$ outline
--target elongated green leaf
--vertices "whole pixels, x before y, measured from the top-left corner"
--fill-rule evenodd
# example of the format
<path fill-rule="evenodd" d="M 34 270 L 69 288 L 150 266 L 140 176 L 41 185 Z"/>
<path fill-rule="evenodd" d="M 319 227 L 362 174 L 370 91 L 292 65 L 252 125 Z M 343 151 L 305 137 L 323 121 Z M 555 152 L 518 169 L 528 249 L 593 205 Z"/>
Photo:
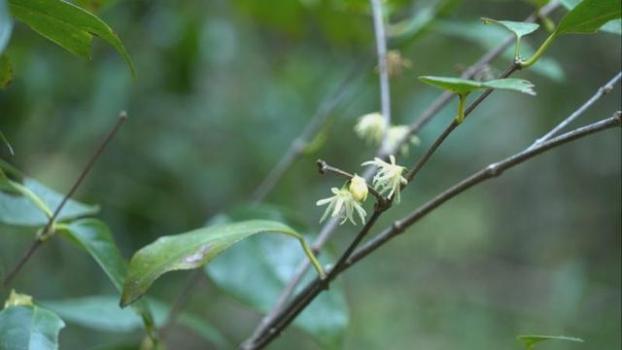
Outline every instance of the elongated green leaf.
<path fill-rule="evenodd" d="M 53 312 L 37 306 L 13 306 L 5 309 L 0 312 L 0 350 L 55 350 L 59 348 L 58 341 L 58 336 L 60 331 L 65 325 L 63 321 Z"/>
<path fill-rule="evenodd" d="M 546 341 L 553 340 L 557 340 L 574 342 L 578 342 L 582 343 L 583 341 L 582 339 L 574 337 L 560 336 L 536 335 L 520 335 L 516 338 L 522 341 L 524 345 L 526 350 L 533 350 L 536 344 Z"/>
<path fill-rule="evenodd" d="M 163 274 L 170 271 L 193 269 L 204 265 L 237 242 L 255 234 L 266 232 L 273 232 L 285 234 L 299 239 L 302 243 L 304 239 L 299 234 L 289 227 L 278 222 L 262 220 L 253 220 L 238 223 L 202 228 L 182 234 L 162 237 L 139 250 L 132 258 L 130 262 L 128 275 L 124 286 L 121 301 L 122 306 L 128 305 L 144 294 L 155 280 Z"/>
<path fill-rule="evenodd" d="M 477 90 L 488 89 L 496 89 L 509 90 L 521 92 L 526 94 L 535 95 L 532 84 L 528 81 L 520 79 L 511 79 L 513 78 L 492 80 L 484 82 L 450 77 L 426 76 L 422 76 L 418 78 L 425 83 L 433 86 L 453 92 L 460 95 L 464 95 Z"/>
<path fill-rule="evenodd" d="M 569 33 L 584 34 L 593 33 L 600 29 L 604 24 L 610 21 L 621 17 L 622 13 L 621 5 L 619 0 L 583 0 L 565 15 L 560 22 L 556 30 L 556 34 L 571 34 Z"/>
<path fill-rule="evenodd" d="M 497 20 L 489 18 L 482 18 L 483 23 L 488 24 L 495 24 L 501 27 L 506 29 L 514 34 L 518 38 L 520 38 L 531 33 L 535 31 L 539 28 L 539 25 L 535 23 L 525 22 L 508 21 L 502 20 Z"/>
<path fill-rule="evenodd" d="M 0 192 L 0 223 L 11 225 L 24 226 L 41 226 L 46 224 L 48 220 L 47 214 L 35 204 L 32 199 L 26 196 L 20 196 L 10 193 Z M 35 196 L 47 207 L 48 211 L 53 211 L 62 201 L 63 195 L 59 194 L 33 179 L 26 178 L 21 185 Z M 63 208 L 58 216 L 58 220 L 62 221 L 93 214 L 98 212 L 99 207 L 86 205 L 70 199 Z"/>
<path fill-rule="evenodd" d="M 295 241 L 284 239 L 275 235 L 264 235 L 247 239 L 237 244 L 235 248 L 224 253 L 205 267 L 205 272 L 218 287 L 240 302 L 261 313 L 265 313 L 272 307 L 285 286 L 295 274 L 299 264 L 306 258 Z M 349 321 L 349 314 L 344 291 L 340 283 L 333 283 L 329 291 L 319 295 L 294 322 L 294 326 L 302 330 L 311 336 L 320 344 L 322 349 L 343 349 L 343 340 Z M 245 206 L 214 217 L 210 222 L 226 223 L 249 219 L 250 217 L 266 219 L 276 219 L 299 227 L 297 218 L 289 215 L 287 210 L 272 206 L 261 205 L 257 206 Z M 319 257 L 325 263 L 335 261 L 328 252 Z M 317 275 L 311 269 L 305 276 L 302 285 Z"/>
<path fill-rule="evenodd" d="M 8 6 L 7 8 L 6 0 L 0 0 L 0 54 L 2 54 L 8 43 L 12 32 L 13 22 L 11 17 L 8 11 Z M 0 83 L 1 81 L 1 74 L 0 72 Z"/>
<path fill-rule="evenodd" d="M 99 331 L 118 333 L 126 333 L 138 330 L 142 327 L 142 319 L 135 313 L 129 310 L 120 308 L 118 304 L 118 296 L 112 295 L 98 295 L 71 299 L 43 301 L 39 303 L 60 315 L 66 322 Z M 211 342 L 219 348 L 230 348 L 231 344 L 226 339 L 216 328 L 196 316 L 186 313 L 181 313 L 177 319 L 177 323 L 192 330 L 200 336 Z M 144 301 L 153 311 L 155 324 L 160 328 L 166 321 L 171 307 L 160 301 L 148 298 Z"/>
<path fill-rule="evenodd" d="M 35 31 L 72 53 L 86 58 L 90 57 L 92 40 L 94 35 L 109 43 L 124 58 L 134 75 L 135 70 L 133 62 L 121 41 L 108 25 L 96 16 L 78 6 L 62 0 L 8 0 L 12 14 L 19 20 L 27 25 Z"/>
<path fill-rule="evenodd" d="M 44 212 L 27 197 L 1 192 L 0 193 L 0 222 L 8 225 L 27 226 L 41 226 L 47 223 L 48 218 Z M 46 187 L 37 181 L 26 177 L 21 185 L 31 192 L 51 211 L 55 209 L 63 199 L 62 195 Z M 58 217 L 59 221 L 74 219 L 78 217 L 94 214 L 99 211 L 99 207 L 87 205 L 70 199 L 61 211 Z"/>
<path fill-rule="evenodd" d="M 107 275 L 117 290 L 121 291 L 127 271 L 126 263 L 115 243 L 112 235 L 109 229 L 104 223 L 96 219 L 88 218 L 71 222 L 66 229 L 61 231 L 64 235 L 76 243 L 89 253 Z"/>
<path fill-rule="evenodd" d="M 603 25 L 600 29 L 602 31 L 617 34 L 619 35 L 622 34 L 622 22 L 619 18 L 608 22 Z M 562 5 L 568 10 L 572 10 L 578 4 L 582 1 L 580 0 L 561 0 Z"/>

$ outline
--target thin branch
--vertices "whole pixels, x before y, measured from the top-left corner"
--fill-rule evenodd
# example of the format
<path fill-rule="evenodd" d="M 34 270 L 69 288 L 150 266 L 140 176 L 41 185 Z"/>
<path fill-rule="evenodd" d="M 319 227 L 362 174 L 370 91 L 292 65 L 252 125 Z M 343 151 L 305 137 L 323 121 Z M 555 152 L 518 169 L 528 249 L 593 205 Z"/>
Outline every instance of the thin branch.
<path fill-rule="evenodd" d="M 387 64 L 387 50 L 385 28 L 381 0 L 370 0 L 373 18 L 373 22 L 378 60 L 379 81 L 381 106 L 381 112 L 386 122 L 386 125 L 391 125 L 391 109 L 389 76 Z"/>
<path fill-rule="evenodd" d="M 329 165 L 323 160 L 317 160 L 318 171 L 322 174 L 329 172 L 345 178 L 350 179 L 355 176 L 341 169 Z M 371 186 L 367 185 L 369 193 L 373 195 L 376 199 L 379 204 L 384 207 L 387 205 L 387 199 L 379 193 Z"/>
<path fill-rule="evenodd" d="M 400 220 L 396 220 L 393 224 L 353 253 L 343 264 L 337 264 L 329 273 L 330 279 L 316 279 L 298 294 L 284 311 L 280 313 L 268 327 L 269 331 L 259 338 L 250 349 L 260 349 L 264 347 L 277 337 L 314 298 L 327 288 L 329 282 L 341 273 L 383 245 L 388 241 L 403 232 L 427 214 L 444 203 L 470 188 L 486 180 L 500 176 L 503 172 L 553 148 L 589 135 L 614 127 L 619 127 L 622 123 L 622 114 L 619 110 L 611 117 L 571 131 L 548 141 L 530 150 L 524 150 L 505 159 L 491 164 L 454 185 L 417 209 L 411 214 Z M 368 230 L 367 225 L 364 229 Z"/>
<path fill-rule="evenodd" d="M 560 131 L 575 120 L 581 115 L 602 97 L 610 92 L 613 88 L 617 82 L 619 82 L 622 77 L 622 71 L 619 72 L 611 79 L 604 85 L 598 89 L 596 93 L 589 99 L 579 108 L 547 133 L 543 136 L 534 142 L 528 149 L 532 149 L 536 147 L 546 141 L 550 139 Z"/>
<path fill-rule="evenodd" d="M 259 336 L 267 330 L 267 325 L 269 325 L 277 314 L 282 310 L 309 267 L 309 263 L 305 258 L 297 268 L 294 276 L 283 290 L 272 308 L 262 319 L 249 338 L 243 343 L 242 348 L 247 349 L 247 345 L 253 343 Z M 409 136 L 418 132 L 451 101 L 453 94 L 448 92 L 444 92 L 436 99 L 431 104 L 409 127 L 409 131 L 408 135 L 391 149 L 382 150 L 382 148 L 377 151 L 377 155 L 382 158 L 385 158 L 392 154 L 408 140 Z M 513 35 L 509 35 L 500 45 L 484 54 L 479 60 L 468 68 L 462 73 L 461 78 L 466 79 L 471 78 L 498 57 L 514 43 L 515 39 Z M 338 225 L 338 219 L 330 219 L 321 229 L 319 234 L 312 247 L 317 255 L 323 246 L 331 237 Z M 548 15 L 560 6 L 558 1 L 552 1 L 538 12 L 543 15 Z M 368 168 L 364 173 L 363 177 L 369 181 L 373 173 L 373 168 Z M 537 12 L 524 19 L 525 22 L 532 22 L 537 20 Z"/>
<path fill-rule="evenodd" d="M 253 201 L 257 203 L 263 201 L 267 195 L 271 192 L 282 177 L 291 166 L 302 154 L 306 146 L 317 134 L 333 111 L 348 95 L 356 79 L 360 74 L 369 64 L 369 62 L 363 62 L 352 69 L 348 75 L 339 83 L 331 97 L 326 99 L 315 112 L 299 136 L 291 142 L 290 146 L 282 157 L 274 167 L 262 181 L 253 194 Z"/>
<path fill-rule="evenodd" d="M 117 121 L 113 128 L 107 134 L 102 142 L 91 157 L 70 189 L 60 202 L 42 230 L 38 234 L 36 238 L 31 244 L 16 266 L 7 274 L 2 283 L 3 287 L 8 287 L 13 279 L 38 249 L 44 241 L 48 239 L 53 233 L 53 226 L 55 221 L 66 204 L 76 191 L 82 182 L 90 171 L 109 143 L 114 137 L 119 129 L 127 119 L 127 115 L 125 111 L 121 111 Z"/>

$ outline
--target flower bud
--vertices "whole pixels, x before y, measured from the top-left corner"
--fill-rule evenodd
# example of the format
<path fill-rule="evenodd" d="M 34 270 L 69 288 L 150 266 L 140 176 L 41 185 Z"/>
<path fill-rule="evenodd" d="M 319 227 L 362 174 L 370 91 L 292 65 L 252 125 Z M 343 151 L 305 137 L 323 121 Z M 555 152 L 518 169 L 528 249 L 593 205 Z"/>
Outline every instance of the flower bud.
<path fill-rule="evenodd" d="M 355 200 L 359 202 L 363 202 L 366 200 L 368 193 L 368 188 L 365 179 L 355 174 L 350 181 L 349 186 L 349 190 Z"/>

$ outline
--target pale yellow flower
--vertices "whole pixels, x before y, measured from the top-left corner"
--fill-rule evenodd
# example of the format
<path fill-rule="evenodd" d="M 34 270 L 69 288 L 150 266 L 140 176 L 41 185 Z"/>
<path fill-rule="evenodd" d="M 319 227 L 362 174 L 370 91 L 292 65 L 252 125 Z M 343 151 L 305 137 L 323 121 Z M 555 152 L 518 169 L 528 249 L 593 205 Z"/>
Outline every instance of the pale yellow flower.
<path fill-rule="evenodd" d="M 377 157 L 372 161 L 368 161 L 361 164 L 364 166 L 370 165 L 378 167 L 378 170 L 373 179 L 373 187 L 382 194 L 388 192 L 388 198 L 391 199 L 395 194 L 395 202 L 399 204 L 401 187 L 407 184 L 407 179 L 402 175 L 407 168 L 397 165 L 395 158 L 392 154 L 390 157 L 390 164 Z"/>
<path fill-rule="evenodd" d="M 385 118 L 379 113 L 372 113 L 361 116 L 358 121 L 354 128 L 354 130 L 357 136 L 369 143 L 374 144 L 379 144 L 381 143 L 387 128 L 387 124 Z"/>
<path fill-rule="evenodd" d="M 349 189 L 345 188 L 339 189 L 334 186 L 331 190 L 334 196 L 316 201 L 316 206 L 328 205 L 320 221 L 321 222 L 329 216 L 342 219 L 341 224 L 349 220 L 352 224 L 356 225 L 354 218 L 354 212 L 356 212 L 360 218 L 361 222 L 364 223 L 365 221 L 366 212 L 359 202 L 353 196 Z"/>
<path fill-rule="evenodd" d="M 405 125 L 398 125 L 396 126 L 391 126 L 388 130 L 386 136 L 386 141 L 388 149 L 395 149 L 397 152 L 397 147 L 400 142 L 402 142 L 402 144 L 399 148 L 400 153 L 404 156 L 408 155 L 409 149 L 410 144 L 416 146 L 420 144 L 420 139 L 416 136 L 409 136 L 409 127 Z"/>
<path fill-rule="evenodd" d="M 360 202 L 364 202 L 368 195 L 368 187 L 365 179 L 355 174 L 351 179 L 348 188 L 352 195 L 354 199 Z"/>

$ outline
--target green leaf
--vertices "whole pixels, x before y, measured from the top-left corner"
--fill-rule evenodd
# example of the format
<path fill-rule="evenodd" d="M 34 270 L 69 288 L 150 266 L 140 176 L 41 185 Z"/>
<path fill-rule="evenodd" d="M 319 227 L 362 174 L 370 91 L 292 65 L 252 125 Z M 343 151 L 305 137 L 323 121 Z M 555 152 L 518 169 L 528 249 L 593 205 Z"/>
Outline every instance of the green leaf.
<path fill-rule="evenodd" d="M 0 54 L 2 54 L 8 43 L 12 32 L 13 22 L 8 10 L 5 0 L 0 0 Z M 2 75 L 0 70 L 0 84 L 2 81 Z"/>
<path fill-rule="evenodd" d="M 91 255 L 104 272 L 108 277 L 115 288 L 121 293 L 127 273 L 127 265 L 119 250 L 109 229 L 102 221 L 96 219 L 89 218 L 74 221 L 67 225 L 60 226 L 62 234 L 67 237 Z M 141 321 L 144 325 L 145 329 L 149 332 L 154 318 L 149 307 L 146 303 L 141 302 L 134 305 L 133 310 L 136 314 L 141 316 Z"/>
<path fill-rule="evenodd" d="M 26 196 L 18 196 L 0 191 L 0 223 L 19 226 L 42 226 L 47 223 L 48 218 L 43 210 L 34 203 L 32 199 Z M 62 201 L 63 195 L 59 194 L 33 179 L 26 178 L 20 186 L 35 195 L 49 211 L 53 211 Z M 60 213 L 57 220 L 60 221 L 69 220 L 84 216 L 91 215 L 98 212 L 99 208 L 96 206 L 90 206 L 70 199 L 63 208 Z"/>
<path fill-rule="evenodd" d="M 310 250 L 306 244 L 303 237 L 291 228 L 278 222 L 262 220 L 252 220 L 232 224 L 201 228 L 182 234 L 161 237 L 157 240 L 139 250 L 132 258 L 130 262 L 128 275 L 124 285 L 121 301 L 122 306 L 128 305 L 143 295 L 155 280 L 165 273 L 171 271 L 193 269 L 205 265 L 221 253 L 239 241 L 259 233 L 268 232 L 281 233 L 296 238 L 302 244 L 304 249 L 310 254 Z"/>
<path fill-rule="evenodd" d="M 418 78 L 425 83 L 433 86 L 453 92 L 459 95 L 465 95 L 477 90 L 488 89 L 496 89 L 516 91 L 531 95 L 535 95 L 532 84 L 528 81 L 520 79 L 512 79 L 514 78 L 492 80 L 484 82 L 450 77 L 426 76 L 422 76 Z"/>
<path fill-rule="evenodd" d="M 501 27 L 506 29 L 514 34 L 518 38 L 525 36 L 535 31 L 539 28 L 539 24 L 528 22 L 519 22 L 513 21 L 497 20 L 489 18 L 481 18 L 482 22 L 486 24 L 495 24 Z"/>
<path fill-rule="evenodd" d="M 123 284 L 127 271 L 126 263 L 115 243 L 112 235 L 109 229 L 104 223 L 96 219 L 89 218 L 74 221 L 67 225 L 65 230 L 61 230 L 61 233 L 76 243 L 82 248 L 89 253 L 110 279 L 112 283 L 118 291 L 122 290 Z"/>
<path fill-rule="evenodd" d="M 90 54 L 93 36 L 97 36 L 111 45 L 126 61 L 133 75 L 135 74 L 135 68 L 132 60 L 119 38 L 105 22 L 89 12 L 71 3 L 61 0 L 8 0 L 12 14 L 19 20 L 41 35 L 62 47 L 68 51 L 81 57 L 90 58 Z"/>
<path fill-rule="evenodd" d="M 205 267 L 205 271 L 212 281 L 225 292 L 240 302 L 261 313 L 265 313 L 273 306 L 284 287 L 294 275 L 300 263 L 305 257 L 298 247 L 296 242 L 273 235 L 265 235 L 250 238 L 237 244 L 235 248 L 224 253 Z M 328 291 L 319 295 L 292 324 L 310 335 L 325 349 L 343 349 L 344 336 L 349 322 L 348 306 L 342 286 L 336 281 Z M 239 207 L 225 214 L 221 214 L 209 221 L 223 223 L 244 220 L 252 217 L 266 219 L 278 219 L 294 225 L 298 222 L 296 217 L 289 215 L 287 209 L 271 206 L 259 205 Z M 305 276 L 302 286 L 317 275 L 310 269 Z M 323 263 L 334 262 L 329 253 L 319 256 Z"/>
<path fill-rule="evenodd" d="M 53 312 L 37 306 L 16 306 L 6 308 L 0 312 L 0 350 L 20 350 L 24 349 L 49 350 L 54 350 L 58 349 L 58 336 L 60 331 L 65 325 L 63 321 Z"/>
<path fill-rule="evenodd" d="M 622 32 L 622 21 L 619 19 L 615 20 L 612 20 L 603 25 L 600 29 L 602 31 L 620 35 Z M 562 5 L 568 9 L 568 10 L 572 10 L 576 5 L 580 3 L 581 0 L 561 0 Z"/>
<path fill-rule="evenodd" d="M 533 350 L 536 344 L 544 341 L 553 340 L 558 340 L 576 342 L 583 343 L 584 341 L 582 339 L 574 337 L 560 336 L 536 335 L 520 335 L 516 338 L 522 341 L 524 345 L 526 350 Z"/>
<path fill-rule="evenodd" d="M 568 34 L 572 33 L 579 34 L 586 34 L 593 33 L 600 29 L 605 23 L 618 18 L 622 15 L 622 9 L 619 0 L 584 0 L 579 3 L 562 18 L 556 30 L 556 34 Z"/>
<path fill-rule="evenodd" d="M 488 24 L 492 23 L 506 29 L 514 34 L 515 38 L 515 45 L 514 60 L 520 60 L 520 42 L 522 37 L 531 33 L 538 29 L 540 25 L 533 23 L 525 22 L 505 21 L 501 21 L 488 18 L 482 18 L 483 23 Z"/>
<path fill-rule="evenodd" d="M 66 322 L 99 331 L 118 333 L 127 333 L 136 331 L 142 328 L 142 319 L 135 313 L 129 310 L 120 308 L 118 304 L 118 297 L 114 295 L 98 295 L 71 299 L 44 301 L 40 304 L 59 314 Z M 192 330 L 198 335 L 211 342 L 219 348 L 232 348 L 231 344 L 216 328 L 194 315 L 187 313 L 180 313 L 177 319 L 178 324 Z M 155 324 L 159 327 L 165 324 L 171 307 L 158 300 L 147 298 L 146 303 L 153 312 Z"/>

